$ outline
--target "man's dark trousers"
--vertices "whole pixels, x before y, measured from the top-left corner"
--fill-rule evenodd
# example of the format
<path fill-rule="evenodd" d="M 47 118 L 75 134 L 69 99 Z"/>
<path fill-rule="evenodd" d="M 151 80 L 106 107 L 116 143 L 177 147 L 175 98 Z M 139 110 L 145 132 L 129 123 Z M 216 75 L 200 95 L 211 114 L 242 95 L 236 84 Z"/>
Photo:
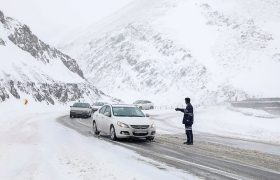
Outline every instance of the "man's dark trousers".
<path fill-rule="evenodd" d="M 193 144 L 193 139 L 192 126 L 185 125 L 185 130 L 187 137 L 187 143 L 189 144 Z"/>

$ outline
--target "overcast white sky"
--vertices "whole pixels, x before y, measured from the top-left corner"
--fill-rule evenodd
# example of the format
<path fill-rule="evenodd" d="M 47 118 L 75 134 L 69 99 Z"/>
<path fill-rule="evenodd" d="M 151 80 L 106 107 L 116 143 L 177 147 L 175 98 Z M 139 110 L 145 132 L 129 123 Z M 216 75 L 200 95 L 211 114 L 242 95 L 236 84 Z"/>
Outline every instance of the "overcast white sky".
<path fill-rule="evenodd" d="M 49 43 L 54 44 L 74 30 L 84 28 L 99 21 L 100 20 L 123 7 L 133 0 L 0 0 L 0 10 L 4 12 L 6 16 L 14 17 L 15 18 L 31 27 L 32 31 L 42 39 Z"/>

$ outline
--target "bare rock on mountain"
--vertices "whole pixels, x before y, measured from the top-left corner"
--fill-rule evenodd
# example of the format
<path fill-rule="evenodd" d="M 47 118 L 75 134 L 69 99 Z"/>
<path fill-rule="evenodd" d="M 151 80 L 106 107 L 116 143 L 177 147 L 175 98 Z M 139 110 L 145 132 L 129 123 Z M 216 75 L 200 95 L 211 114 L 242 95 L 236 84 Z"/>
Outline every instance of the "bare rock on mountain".
<path fill-rule="evenodd" d="M 0 59 L 0 102 L 6 101 L 6 100 L 11 98 L 20 99 L 28 97 L 32 97 L 35 101 L 53 105 L 57 103 L 65 103 L 80 100 L 94 101 L 100 99 L 105 99 L 113 101 L 120 101 L 105 94 L 92 85 L 85 79 L 82 71 L 76 61 L 76 60 L 44 42 L 34 35 L 28 26 L 23 24 L 12 18 L 3 16 L 5 15 L 0 11 L 0 32 L 1 30 L 0 45 L 1 50 Z"/>
<path fill-rule="evenodd" d="M 39 39 L 38 38 L 38 37 L 33 34 L 27 25 L 22 25 L 22 26 L 14 28 L 14 30 L 8 37 L 12 42 L 23 50 L 29 53 L 35 58 L 45 63 L 49 63 L 50 59 L 61 60 L 69 70 L 79 75 L 83 78 L 84 78 L 83 73 L 74 59 L 54 48 L 50 47 L 50 46 Z"/>
<path fill-rule="evenodd" d="M 4 45 L 6 45 L 4 40 L 0 38 L 0 45 L 6 46 Z"/>

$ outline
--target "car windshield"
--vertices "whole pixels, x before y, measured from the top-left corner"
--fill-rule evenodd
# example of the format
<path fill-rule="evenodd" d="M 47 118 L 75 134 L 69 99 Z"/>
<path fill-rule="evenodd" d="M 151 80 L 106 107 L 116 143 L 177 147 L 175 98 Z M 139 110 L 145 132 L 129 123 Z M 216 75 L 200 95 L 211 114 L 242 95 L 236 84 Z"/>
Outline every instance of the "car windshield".
<path fill-rule="evenodd" d="M 114 107 L 112 108 L 113 110 L 113 115 L 115 116 L 130 117 L 145 117 L 144 113 L 138 108 L 136 107 Z"/>
<path fill-rule="evenodd" d="M 79 107 L 84 108 L 88 108 L 91 106 L 87 103 L 74 103 L 73 107 Z"/>
<path fill-rule="evenodd" d="M 102 106 L 106 104 L 103 102 L 97 102 L 92 105 L 94 106 Z"/>

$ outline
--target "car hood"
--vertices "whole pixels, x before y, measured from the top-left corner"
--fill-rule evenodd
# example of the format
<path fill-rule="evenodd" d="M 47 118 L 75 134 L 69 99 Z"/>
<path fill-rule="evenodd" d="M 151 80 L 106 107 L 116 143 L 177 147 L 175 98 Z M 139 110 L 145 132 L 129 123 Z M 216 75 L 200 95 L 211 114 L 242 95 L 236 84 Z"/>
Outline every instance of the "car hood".
<path fill-rule="evenodd" d="M 129 125 L 149 125 L 153 124 L 153 120 L 150 119 L 146 117 L 115 117 L 117 116 L 114 117 L 116 120 Z"/>

